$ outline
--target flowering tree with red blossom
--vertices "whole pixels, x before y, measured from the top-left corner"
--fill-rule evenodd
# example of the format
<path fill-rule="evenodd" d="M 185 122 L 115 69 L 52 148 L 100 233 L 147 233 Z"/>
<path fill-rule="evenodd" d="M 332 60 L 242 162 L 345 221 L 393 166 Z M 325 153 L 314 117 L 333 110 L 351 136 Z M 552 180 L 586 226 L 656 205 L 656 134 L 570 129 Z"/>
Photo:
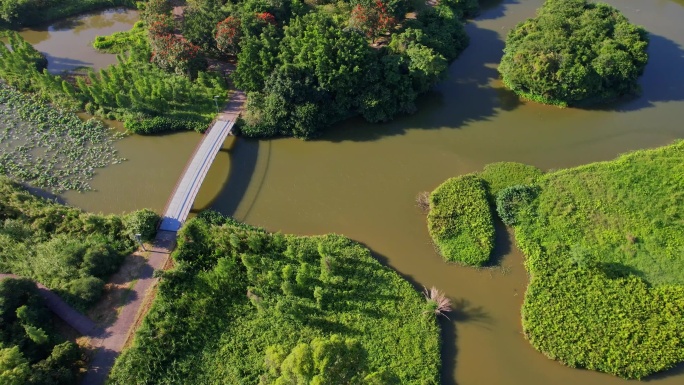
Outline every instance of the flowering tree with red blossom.
<path fill-rule="evenodd" d="M 235 55 L 238 53 L 239 43 L 242 36 L 240 20 L 232 16 L 230 16 L 217 24 L 217 28 L 215 38 L 218 50 L 227 55 Z"/>
<path fill-rule="evenodd" d="M 261 13 L 257 13 L 256 15 L 257 19 L 261 20 L 267 23 L 272 25 L 276 25 L 276 20 L 275 18 L 271 13 L 267 12 L 263 12 Z"/>
<path fill-rule="evenodd" d="M 150 61 L 154 63 L 163 70 L 187 76 L 192 78 L 196 76 L 198 70 L 206 69 L 206 60 L 200 51 L 199 47 L 180 36 L 168 33 L 162 33 L 160 34 L 151 36 L 150 43 L 152 50 L 152 55 Z"/>
<path fill-rule="evenodd" d="M 396 25 L 396 20 L 387 9 L 383 2 L 378 0 L 374 3 L 369 5 L 363 5 L 359 4 L 352 9 L 351 16 L 349 22 L 350 27 L 358 29 L 362 31 L 373 41 L 382 34 L 387 32 Z"/>

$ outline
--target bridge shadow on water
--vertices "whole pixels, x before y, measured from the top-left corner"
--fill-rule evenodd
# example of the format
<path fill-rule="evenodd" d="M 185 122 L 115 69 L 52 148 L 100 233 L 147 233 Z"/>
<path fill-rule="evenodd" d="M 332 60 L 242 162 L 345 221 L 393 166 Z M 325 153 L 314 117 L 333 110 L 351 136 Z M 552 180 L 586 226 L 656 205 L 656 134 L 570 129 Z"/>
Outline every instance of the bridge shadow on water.
<path fill-rule="evenodd" d="M 264 182 L 270 160 L 271 146 L 270 141 L 260 141 L 241 137 L 239 140 L 234 140 L 229 147 L 224 147 L 219 151 L 228 153 L 230 158 L 230 165 L 229 172 L 218 192 L 207 204 L 201 207 L 193 206 L 191 213 L 196 214 L 207 209 L 213 209 L 227 215 L 234 216 L 240 204 L 245 198 L 253 178 L 259 174 L 260 178 L 257 183 L 247 209 L 242 211 L 243 218 L 235 218 L 241 221 L 248 215 L 259 193 Z M 265 168 L 257 171 L 257 162 L 260 151 L 265 153 L 264 160 Z"/>
<path fill-rule="evenodd" d="M 469 47 L 450 65 L 446 79 L 435 86 L 433 90 L 419 97 L 416 103 L 417 113 L 410 115 L 398 116 L 391 122 L 375 124 L 369 123 L 358 117 L 339 123 L 327 130 L 319 140 L 336 142 L 351 141 L 373 141 L 386 137 L 406 134 L 409 130 L 449 128 L 462 128 L 471 123 L 491 119 L 500 112 L 513 110 L 523 103 L 516 95 L 500 86 L 494 86 L 490 83 L 499 79 L 497 66 L 501 58 L 504 42 L 496 31 L 480 28 L 474 23 L 467 23 L 466 29 L 471 41 Z"/>

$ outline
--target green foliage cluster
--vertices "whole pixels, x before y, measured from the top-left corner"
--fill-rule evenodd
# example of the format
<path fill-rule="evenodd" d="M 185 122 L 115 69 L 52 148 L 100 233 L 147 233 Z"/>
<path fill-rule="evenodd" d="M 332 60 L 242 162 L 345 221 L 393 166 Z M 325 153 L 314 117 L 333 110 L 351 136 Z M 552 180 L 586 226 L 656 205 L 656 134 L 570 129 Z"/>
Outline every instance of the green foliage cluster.
<path fill-rule="evenodd" d="M 197 78 L 193 80 L 181 75 L 169 74 L 149 62 L 150 54 L 148 45 L 134 45 L 127 56 L 118 55 L 119 63 L 96 72 L 89 70 L 84 74 L 75 76 L 75 85 L 58 76 L 52 75 L 45 70 L 40 71 L 35 64 L 35 49 L 14 32 L 9 32 L 10 49 L 0 44 L 0 78 L 21 91 L 34 93 L 40 98 L 62 108 L 76 110 L 81 109 L 104 118 L 135 122 L 127 126 L 133 129 L 157 131 L 163 129 L 191 128 L 203 131 L 211 121 L 216 113 L 214 95 L 226 95 L 226 81 L 216 73 L 199 72 Z M 156 117 L 164 117 L 148 123 L 139 123 Z"/>
<path fill-rule="evenodd" d="M 487 194 L 483 180 L 474 174 L 448 179 L 430 194 L 430 210 L 428 216 L 428 229 L 431 236 L 440 253 L 447 261 L 460 262 L 468 265 L 481 266 L 487 262 L 494 247 L 494 227 L 492 213 L 487 198 Z"/>
<path fill-rule="evenodd" d="M 148 119 L 138 120 L 129 120 L 124 123 L 124 126 L 127 131 L 134 133 L 146 135 L 168 132 L 191 130 L 202 133 L 207 129 L 207 124 L 202 121 L 178 118 L 175 119 L 162 116 L 156 116 Z"/>
<path fill-rule="evenodd" d="M 638 91 L 637 79 L 642 74 L 648 59 L 647 51 L 648 39 L 647 32 L 642 28 L 632 24 L 616 9 L 604 3 L 591 3 L 586 0 L 547 0 L 539 10 L 537 16 L 520 24 L 509 33 L 499 70 L 507 87 L 526 98 L 547 104 L 568 105 L 586 104 L 609 100 Z"/>
<path fill-rule="evenodd" d="M 12 26 L 32 26 L 78 14 L 88 11 L 118 6 L 131 6 L 135 2 L 131 0 L 3 0 L 0 3 L 0 24 L 4 24 Z"/>
<path fill-rule="evenodd" d="M 87 191 L 91 189 L 89 182 L 94 175 L 95 169 L 119 163 L 124 159 L 117 157 L 113 142 L 118 136 L 112 135 L 102 123 L 94 119 L 84 122 L 75 115 L 66 113 L 50 107 L 0 82 L 0 175 L 5 175 L 33 186 L 60 192 L 67 190 Z"/>
<path fill-rule="evenodd" d="M 197 0 L 190 3 L 183 30 L 184 36 L 206 50 L 218 51 L 215 40 L 217 23 L 230 17 L 240 20 L 239 31 L 231 32 L 240 41 L 236 69 L 233 79 L 237 87 L 249 92 L 242 133 L 248 136 L 270 136 L 281 135 L 308 138 L 315 136 L 325 127 L 354 115 L 360 115 L 370 122 L 388 121 L 398 114 L 415 112 L 415 99 L 442 78 L 449 62 L 455 59 L 468 43 L 462 20 L 463 13 L 472 9 L 473 1 L 443 1 L 433 7 L 421 7 L 416 19 L 404 19 L 409 8 L 405 2 L 391 0 L 385 4 L 374 1 L 354 1 L 331 4 L 306 6 L 300 0 L 271 3 L 249 0 L 223 5 L 212 0 Z M 371 41 L 360 29 L 348 26 L 355 5 L 382 8 L 402 23 Z"/>
<path fill-rule="evenodd" d="M 684 141 L 655 150 L 638 151 L 609 162 L 597 163 L 547 174 L 537 180 L 538 196 L 524 209 L 517 212 L 515 229 L 517 242 L 527 257 L 525 261 L 531 277 L 523 308 L 523 329 L 533 346 L 547 355 L 568 365 L 602 371 L 628 378 L 640 378 L 671 367 L 684 360 L 684 327 L 681 321 L 684 315 L 684 221 Z"/>
<path fill-rule="evenodd" d="M 189 220 L 180 232 L 178 249 L 173 253 L 176 268 L 163 274 L 155 302 L 137 333 L 132 347 L 119 356 L 110 378 L 112 384 L 150 383 L 165 384 L 190 383 L 221 384 L 288 384 L 292 383 L 331 384 L 439 384 L 439 330 L 433 313 L 428 314 L 426 301 L 405 281 L 394 272 L 378 263 L 363 246 L 337 235 L 303 237 L 269 233 L 213 213 Z"/>
<path fill-rule="evenodd" d="M 498 193 L 496 197 L 496 210 L 499 217 L 503 222 L 505 224 L 511 226 L 517 223 L 518 212 L 522 209 L 529 207 L 529 204 L 535 197 L 537 189 L 533 186 L 529 185 L 514 185 L 505 188 Z"/>
<path fill-rule="evenodd" d="M 55 330 L 51 320 L 51 316 L 44 304 L 35 283 L 27 279 L 5 279 L 0 282 L 0 384 L 7 385 L 70 385 L 76 383 L 77 374 L 82 367 L 81 353 L 75 344 L 64 340 Z"/>
<path fill-rule="evenodd" d="M 133 47 L 138 46 L 147 47 L 149 43 L 147 41 L 147 29 L 143 21 L 137 21 L 133 26 L 131 30 L 127 31 L 116 32 L 110 35 L 104 36 L 97 36 L 93 42 L 93 47 L 99 51 L 108 53 L 123 54 L 129 51 Z"/>
<path fill-rule="evenodd" d="M 98 299 L 106 278 L 117 270 L 125 255 L 132 251 L 134 243 L 129 234 L 142 233 L 146 238 L 150 237 L 158 216 L 148 211 L 129 214 L 123 217 L 114 215 L 104 216 L 85 213 L 77 209 L 61 205 L 33 196 L 6 178 L 0 176 L 0 272 L 9 273 L 32 278 L 58 293 L 68 302 L 83 310 Z"/>

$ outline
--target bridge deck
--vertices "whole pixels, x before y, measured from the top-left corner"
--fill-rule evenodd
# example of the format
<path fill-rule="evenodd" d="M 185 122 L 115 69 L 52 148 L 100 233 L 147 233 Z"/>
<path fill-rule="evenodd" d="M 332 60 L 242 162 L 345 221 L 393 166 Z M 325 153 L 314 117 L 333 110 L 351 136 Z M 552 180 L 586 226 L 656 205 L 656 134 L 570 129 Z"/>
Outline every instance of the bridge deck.
<path fill-rule="evenodd" d="M 212 163 L 230 132 L 231 132 L 235 119 L 228 120 L 230 121 L 218 120 L 205 135 L 197 149 L 192 159 L 185 170 L 180 180 L 171 197 L 163 215 L 160 230 L 167 231 L 178 231 L 187 217 L 201 185 Z"/>

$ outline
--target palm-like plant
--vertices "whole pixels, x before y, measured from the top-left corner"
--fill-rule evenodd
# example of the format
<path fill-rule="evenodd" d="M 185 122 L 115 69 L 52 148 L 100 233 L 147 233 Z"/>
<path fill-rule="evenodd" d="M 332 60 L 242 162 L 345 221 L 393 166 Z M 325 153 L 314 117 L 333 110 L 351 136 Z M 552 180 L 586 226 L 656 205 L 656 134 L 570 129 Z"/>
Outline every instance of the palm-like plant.
<path fill-rule="evenodd" d="M 443 293 L 441 292 L 433 286 L 430 290 L 429 290 L 424 287 L 424 292 L 423 292 L 428 304 L 428 309 L 424 312 L 433 312 L 437 315 L 440 315 L 450 319 L 446 314 L 452 311 L 450 299 Z"/>

